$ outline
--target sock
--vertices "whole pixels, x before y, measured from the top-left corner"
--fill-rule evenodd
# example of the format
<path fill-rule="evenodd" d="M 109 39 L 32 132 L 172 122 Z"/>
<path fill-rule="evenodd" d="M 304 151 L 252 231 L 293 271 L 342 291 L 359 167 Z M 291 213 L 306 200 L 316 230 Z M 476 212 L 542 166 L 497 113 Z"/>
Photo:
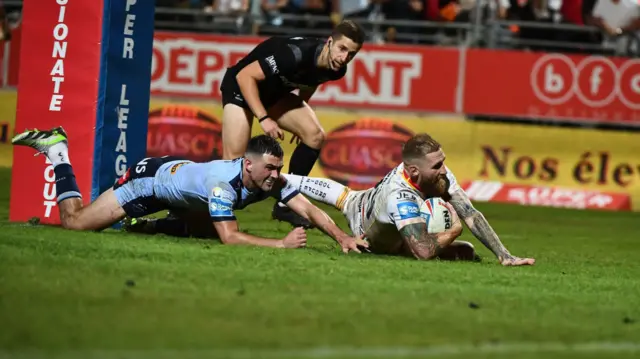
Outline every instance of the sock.
<path fill-rule="evenodd" d="M 291 157 L 289 167 L 289 173 L 292 174 L 302 176 L 308 176 L 316 162 L 320 154 L 320 150 L 312 148 L 303 143 L 298 144 Z M 281 207 L 285 207 L 285 205 L 281 203 L 277 203 Z"/>
<path fill-rule="evenodd" d="M 320 202 L 331 205 L 340 210 L 341 210 L 350 190 L 349 188 L 331 179 L 307 177 L 289 174 L 283 174 L 284 177 L 305 196 Z"/>
<path fill-rule="evenodd" d="M 58 163 L 56 166 L 54 163 L 54 169 L 56 185 L 57 201 L 59 203 L 66 199 L 71 198 L 77 197 L 82 198 L 82 196 L 77 185 L 75 176 L 72 168 L 69 163 Z"/>
<path fill-rule="evenodd" d="M 47 153 L 47 157 L 51 162 L 54 168 L 60 164 L 70 164 L 68 152 L 68 146 L 65 142 L 60 142 L 50 147 Z"/>
<path fill-rule="evenodd" d="M 289 173 L 301 176 L 308 176 L 316 162 L 320 154 L 320 150 L 312 148 L 301 142 L 294 151 L 290 160 L 289 169 Z"/>

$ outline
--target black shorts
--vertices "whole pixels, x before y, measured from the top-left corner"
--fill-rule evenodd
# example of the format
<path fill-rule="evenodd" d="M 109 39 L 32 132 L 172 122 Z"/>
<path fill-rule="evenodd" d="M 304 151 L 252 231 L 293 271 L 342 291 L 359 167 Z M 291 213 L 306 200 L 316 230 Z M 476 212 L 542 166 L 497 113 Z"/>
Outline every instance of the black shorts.
<path fill-rule="evenodd" d="M 235 72 L 230 70 L 230 68 L 227 68 L 220 87 L 223 109 L 226 104 L 230 103 L 245 109 L 250 109 L 244 98 L 240 92 L 235 78 Z"/>
<path fill-rule="evenodd" d="M 154 190 L 155 175 L 160 167 L 165 163 L 178 160 L 182 160 L 182 158 L 169 156 L 163 157 L 153 157 L 143 159 L 134 166 L 129 168 L 113 185 L 114 193 L 119 203 L 129 217 L 136 218 L 155 213 L 162 210 L 167 209 L 165 204 L 160 201 L 155 197 Z"/>
<path fill-rule="evenodd" d="M 229 67 L 224 76 L 220 88 L 223 109 L 226 104 L 234 104 L 244 109 L 251 110 L 248 104 L 245 100 L 239 89 L 239 87 L 235 78 L 235 72 L 229 70 Z M 260 93 L 260 99 L 267 110 L 274 105 L 280 100 L 281 96 L 276 93 L 266 96 Z"/>

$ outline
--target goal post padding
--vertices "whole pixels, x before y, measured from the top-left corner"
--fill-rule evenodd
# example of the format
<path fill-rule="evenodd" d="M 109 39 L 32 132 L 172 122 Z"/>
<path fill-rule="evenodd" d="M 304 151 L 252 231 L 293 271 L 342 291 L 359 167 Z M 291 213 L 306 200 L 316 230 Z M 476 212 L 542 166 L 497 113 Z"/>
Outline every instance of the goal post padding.
<path fill-rule="evenodd" d="M 112 186 L 115 180 L 124 173 L 126 168 L 144 157 L 146 153 L 147 117 L 149 108 L 155 0 L 50 0 L 46 1 L 26 1 L 23 8 L 22 37 L 15 132 L 36 128 L 43 130 L 62 125 L 69 136 L 69 155 L 84 202 L 89 203 Z M 34 156 L 34 149 L 15 146 L 13 157 L 10 215 L 10 221 L 25 221 L 38 216 L 42 223 L 59 224 L 53 167 L 46 160 L 45 156 Z"/>

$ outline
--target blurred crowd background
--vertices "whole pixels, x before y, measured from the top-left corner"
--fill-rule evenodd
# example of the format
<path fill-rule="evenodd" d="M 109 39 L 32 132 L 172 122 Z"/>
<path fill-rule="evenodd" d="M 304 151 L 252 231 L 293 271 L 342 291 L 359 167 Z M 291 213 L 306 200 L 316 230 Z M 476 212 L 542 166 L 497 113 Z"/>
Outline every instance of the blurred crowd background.
<path fill-rule="evenodd" d="M 232 34 L 276 35 L 281 34 L 304 36 L 325 36 L 334 25 L 345 17 L 359 21 L 368 31 L 368 41 L 380 44 L 391 43 L 478 47 L 595 54 L 636 57 L 640 54 L 640 0 L 156 0 L 156 28 L 164 30 Z M 0 40 L 10 37 L 9 28 L 18 24 L 21 17 L 22 0 L 0 0 Z"/>
<path fill-rule="evenodd" d="M 624 56 L 638 56 L 640 39 L 640 0 L 634 0 L 157 0 L 157 27 L 165 30 L 268 35 L 278 34 L 325 35 L 330 28 L 344 17 L 359 20 L 369 31 L 369 41 L 379 43 L 393 43 L 439 45 L 464 45 L 479 47 L 523 49 L 577 53 L 591 53 Z"/>

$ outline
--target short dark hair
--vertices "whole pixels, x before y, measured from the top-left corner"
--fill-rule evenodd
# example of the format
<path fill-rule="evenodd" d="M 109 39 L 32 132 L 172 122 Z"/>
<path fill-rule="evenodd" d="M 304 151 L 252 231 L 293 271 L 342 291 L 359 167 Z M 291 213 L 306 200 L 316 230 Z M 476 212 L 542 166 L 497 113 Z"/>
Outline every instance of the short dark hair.
<path fill-rule="evenodd" d="M 251 138 L 248 143 L 247 148 L 245 154 L 262 155 L 266 154 L 281 158 L 285 155 L 281 146 L 277 141 L 277 140 L 267 135 L 262 134 Z"/>
<path fill-rule="evenodd" d="M 350 39 L 361 46 L 365 42 L 365 33 L 362 27 L 357 23 L 351 20 L 342 20 L 333 30 L 331 36 L 334 40 L 337 40 L 344 36 Z"/>
<path fill-rule="evenodd" d="M 420 133 L 411 137 L 404 145 L 402 151 L 402 155 L 403 161 L 409 161 L 417 159 L 424 158 L 427 154 L 438 151 L 441 147 L 440 143 L 438 142 L 427 133 Z"/>

